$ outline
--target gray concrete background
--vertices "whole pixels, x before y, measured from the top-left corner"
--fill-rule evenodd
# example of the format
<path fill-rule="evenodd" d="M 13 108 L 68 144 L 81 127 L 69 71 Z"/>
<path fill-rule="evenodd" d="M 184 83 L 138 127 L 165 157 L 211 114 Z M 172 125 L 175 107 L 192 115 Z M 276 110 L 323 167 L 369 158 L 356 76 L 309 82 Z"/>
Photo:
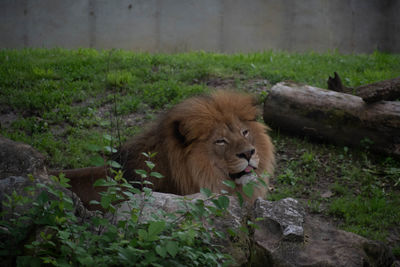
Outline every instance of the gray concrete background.
<path fill-rule="evenodd" d="M 248 52 L 268 50 L 311 51 L 323 52 L 334 49 L 346 53 L 369 53 L 375 50 L 396 53 L 400 53 L 400 0 L 62 0 L 0 0 L 0 48 L 46 47 L 63 47 L 68 48 L 91 47 L 101 49 L 118 48 L 136 51 L 161 52 L 181 52 L 195 50 L 222 52 Z"/>

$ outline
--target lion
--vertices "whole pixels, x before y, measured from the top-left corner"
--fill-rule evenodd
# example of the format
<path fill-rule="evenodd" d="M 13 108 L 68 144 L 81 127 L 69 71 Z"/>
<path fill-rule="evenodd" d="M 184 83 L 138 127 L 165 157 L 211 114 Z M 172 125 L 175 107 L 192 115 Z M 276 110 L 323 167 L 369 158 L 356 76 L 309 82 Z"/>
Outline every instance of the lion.
<path fill-rule="evenodd" d="M 121 164 L 124 178 L 130 181 L 141 179 L 135 170 L 140 169 L 146 169 L 145 157 L 141 152 L 154 152 L 158 153 L 150 160 L 156 165 L 153 170 L 160 173 L 165 177 L 161 179 L 149 177 L 154 191 L 182 195 L 187 195 L 199 192 L 201 188 L 207 188 L 216 193 L 225 190 L 231 193 L 242 189 L 243 184 L 253 179 L 251 174 L 257 174 L 268 185 L 268 176 L 263 173 L 273 174 L 275 161 L 274 154 L 274 147 L 267 132 L 269 128 L 256 120 L 259 113 L 255 100 L 252 96 L 238 92 L 222 90 L 206 95 L 189 98 L 170 109 L 155 122 L 151 124 L 142 132 L 126 142 L 112 158 Z M 62 171 L 71 180 L 72 190 L 79 195 L 86 206 L 91 199 L 98 199 L 91 186 L 95 180 L 106 176 L 107 171 L 105 166 L 81 169 Z M 266 196 L 267 187 L 258 187 L 254 192 L 252 199 Z M 224 179 L 236 182 L 236 188 L 233 189 L 223 184 Z"/>

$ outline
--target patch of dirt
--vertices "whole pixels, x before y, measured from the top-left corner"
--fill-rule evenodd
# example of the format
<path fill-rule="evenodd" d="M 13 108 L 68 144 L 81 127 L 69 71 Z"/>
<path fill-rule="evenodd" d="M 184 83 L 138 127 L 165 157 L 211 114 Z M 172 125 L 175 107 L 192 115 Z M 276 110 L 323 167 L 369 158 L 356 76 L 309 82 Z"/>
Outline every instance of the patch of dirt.
<path fill-rule="evenodd" d="M 216 78 L 212 78 L 205 82 L 205 84 L 209 87 L 217 89 L 225 89 L 234 88 L 235 86 L 235 79 L 233 78 L 226 78 L 226 79 L 218 77 L 214 77 Z"/>
<path fill-rule="evenodd" d="M 255 94 L 259 94 L 266 91 L 272 87 L 271 83 L 266 79 L 251 79 L 246 82 L 246 86 L 243 88 L 245 88 L 250 92 Z"/>
<path fill-rule="evenodd" d="M 12 111 L 11 111 L 8 113 L 0 114 L 0 128 L 9 128 L 9 127 L 13 122 L 17 120 L 19 116 Z"/>
<path fill-rule="evenodd" d="M 205 81 L 194 80 L 193 83 L 197 84 L 202 82 L 212 89 L 235 89 L 233 88 L 243 89 L 251 93 L 258 94 L 268 89 L 272 86 L 267 79 L 251 79 L 247 80 L 243 78 L 230 78 L 212 77 Z"/>

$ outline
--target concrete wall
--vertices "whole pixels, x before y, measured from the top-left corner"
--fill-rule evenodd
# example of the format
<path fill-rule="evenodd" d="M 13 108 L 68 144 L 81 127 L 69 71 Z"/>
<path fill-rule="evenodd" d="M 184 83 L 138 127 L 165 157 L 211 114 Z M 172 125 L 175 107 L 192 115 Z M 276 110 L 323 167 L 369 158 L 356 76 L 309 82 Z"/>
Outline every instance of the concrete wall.
<path fill-rule="evenodd" d="M 137 51 L 162 52 L 179 52 L 193 50 L 200 50 L 222 52 L 242 52 L 261 51 L 270 49 L 294 51 L 325 51 L 335 49 L 347 53 L 368 53 L 377 49 L 386 52 L 400 53 L 400 0 L 0 0 L 0 48 L 45 47 L 57 47 L 74 48 L 83 47 L 106 48 L 119 48 Z"/>

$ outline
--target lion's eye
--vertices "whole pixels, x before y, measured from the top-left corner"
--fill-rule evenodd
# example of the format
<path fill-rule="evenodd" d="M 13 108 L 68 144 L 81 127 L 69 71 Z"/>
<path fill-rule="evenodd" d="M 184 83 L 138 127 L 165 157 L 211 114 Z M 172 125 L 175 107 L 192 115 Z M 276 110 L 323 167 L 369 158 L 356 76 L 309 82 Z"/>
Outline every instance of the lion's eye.
<path fill-rule="evenodd" d="M 246 137 L 249 135 L 249 130 L 245 129 L 247 130 L 243 130 L 242 133 L 243 136 Z"/>
<path fill-rule="evenodd" d="M 214 142 L 216 145 L 223 145 L 227 144 L 227 143 L 226 139 L 219 139 Z"/>

